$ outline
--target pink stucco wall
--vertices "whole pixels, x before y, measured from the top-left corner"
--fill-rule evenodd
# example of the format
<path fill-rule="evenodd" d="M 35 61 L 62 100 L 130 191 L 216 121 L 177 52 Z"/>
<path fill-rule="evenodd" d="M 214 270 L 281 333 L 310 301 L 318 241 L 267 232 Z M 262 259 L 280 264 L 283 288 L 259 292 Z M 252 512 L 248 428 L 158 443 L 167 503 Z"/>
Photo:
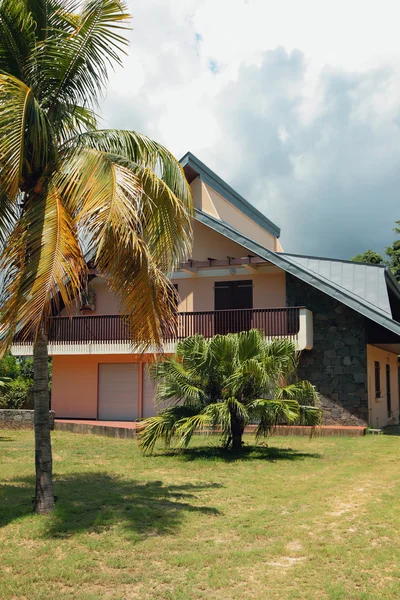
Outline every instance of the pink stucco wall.
<path fill-rule="evenodd" d="M 225 198 L 208 185 L 202 182 L 198 176 L 191 184 L 194 206 L 209 214 L 226 222 L 240 231 L 245 235 L 269 249 L 274 250 L 278 250 L 276 237 L 264 229 Z"/>
<path fill-rule="evenodd" d="M 53 409 L 57 418 L 97 418 L 98 394 L 98 364 L 103 363 L 136 363 L 147 358 L 137 355 L 124 355 L 62 355 L 53 357 L 52 411 Z"/>
<path fill-rule="evenodd" d="M 192 251 L 190 258 L 199 261 L 203 261 L 209 258 L 218 259 L 226 259 L 228 255 L 239 258 L 247 256 L 249 252 L 241 246 L 219 234 L 200 222 L 196 221 L 193 224 L 193 229 L 194 241 Z"/>
<path fill-rule="evenodd" d="M 199 311 L 207 311 L 214 310 L 214 283 L 218 281 L 229 280 L 252 280 L 253 284 L 253 308 L 263 308 L 284 307 L 286 304 L 286 293 L 285 272 L 272 269 L 271 273 L 216 276 L 208 277 L 197 277 L 173 280 L 178 286 L 180 301 L 179 310 L 184 312 Z"/>
<path fill-rule="evenodd" d="M 373 427 L 380 428 L 391 423 L 397 423 L 399 418 L 399 388 L 398 365 L 398 355 L 368 344 L 367 349 L 368 387 L 369 413 L 369 424 Z M 390 365 L 391 396 L 392 418 L 388 419 L 387 408 L 386 379 L 386 364 Z M 380 384 L 381 396 L 376 399 L 375 392 L 375 361 L 380 362 Z"/>

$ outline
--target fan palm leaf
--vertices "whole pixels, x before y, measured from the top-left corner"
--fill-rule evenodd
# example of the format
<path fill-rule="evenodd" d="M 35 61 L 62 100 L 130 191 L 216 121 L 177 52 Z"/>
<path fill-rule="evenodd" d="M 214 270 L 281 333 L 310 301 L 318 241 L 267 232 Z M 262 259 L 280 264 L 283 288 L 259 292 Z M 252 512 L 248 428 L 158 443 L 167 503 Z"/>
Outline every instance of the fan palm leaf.
<path fill-rule="evenodd" d="M 175 403 L 194 412 L 186 417 L 175 411 L 167 413 L 170 424 L 168 443 L 176 438 L 178 445 L 186 447 L 195 432 L 215 427 L 221 430 L 225 443 L 235 449 L 240 449 L 242 436 L 245 426 L 251 422 L 257 422 L 256 439 L 267 435 L 279 424 L 305 424 L 315 426 L 320 422 L 321 412 L 318 405 L 318 394 L 310 382 L 297 380 L 295 369 L 300 356 L 291 340 L 275 340 L 268 343 L 261 332 L 253 330 L 237 334 L 217 335 L 208 340 L 198 335 L 182 340 L 177 346 L 176 355 L 162 360 L 153 367 L 153 375 L 158 384 L 158 398 L 160 402 Z M 148 451 L 156 442 L 157 430 L 154 426 L 155 418 L 145 421 L 140 444 L 145 439 L 144 449 Z M 159 417 L 165 419 L 165 410 Z M 147 430 L 148 423 L 153 424 L 152 428 Z M 178 420 L 172 425 L 174 417 Z"/>

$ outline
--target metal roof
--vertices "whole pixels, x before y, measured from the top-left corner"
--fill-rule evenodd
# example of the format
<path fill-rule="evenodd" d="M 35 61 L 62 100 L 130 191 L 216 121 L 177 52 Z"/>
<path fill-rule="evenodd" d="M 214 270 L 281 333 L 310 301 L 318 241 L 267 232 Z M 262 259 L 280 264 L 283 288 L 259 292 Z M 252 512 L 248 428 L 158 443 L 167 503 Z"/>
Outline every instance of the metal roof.
<path fill-rule="evenodd" d="M 341 302 L 361 314 L 396 334 L 400 336 L 400 323 L 392 319 L 389 305 L 385 269 L 379 266 L 370 265 L 368 270 L 356 268 L 367 266 L 354 264 L 354 270 L 347 271 L 343 266 L 349 262 L 332 259 L 323 259 L 278 253 L 271 251 L 243 235 L 226 223 L 211 216 L 195 208 L 195 218 L 199 221 L 257 255 Z M 376 304 L 372 300 L 373 292 L 371 291 L 373 278 L 380 290 L 375 294 L 380 303 Z M 373 275 L 369 269 L 375 269 L 380 273 Z M 342 268 L 342 277 L 338 274 Z"/>
<path fill-rule="evenodd" d="M 273 235 L 279 237 L 281 232 L 280 228 L 271 221 L 230 186 L 196 157 L 188 151 L 179 161 L 182 167 L 190 172 L 189 182 L 193 181 L 194 177 L 200 176 L 201 180 L 215 191 L 221 195 L 243 213 L 264 229 Z"/>
<path fill-rule="evenodd" d="M 291 260 L 335 284 L 335 286 L 340 287 L 353 295 L 362 299 L 375 307 L 380 309 L 391 316 L 391 311 L 387 289 L 384 266 L 352 262 L 326 258 L 296 255 L 289 254 L 285 253 Z"/>

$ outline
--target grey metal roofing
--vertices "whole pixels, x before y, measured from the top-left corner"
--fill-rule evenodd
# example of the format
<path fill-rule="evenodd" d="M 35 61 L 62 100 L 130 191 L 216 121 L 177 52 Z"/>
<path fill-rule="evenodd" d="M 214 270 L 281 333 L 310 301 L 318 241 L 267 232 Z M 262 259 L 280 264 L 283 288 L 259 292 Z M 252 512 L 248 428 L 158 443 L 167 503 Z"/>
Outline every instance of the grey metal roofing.
<path fill-rule="evenodd" d="M 370 304 L 382 310 L 391 316 L 391 311 L 387 289 L 384 266 L 353 262 L 327 258 L 284 254 L 289 257 L 298 264 L 316 273 L 325 279 L 330 281 L 337 286 L 342 288 L 350 293 L 363 299 Z"/>
<path fill-rule="evenodd" d="M 271 221 L 230 186 L 195 156 L 191 152 L 187 152 L 179 161 L 183 168 L 187 166 L 191 167 L 200 177 L 202 181 L 209 186 L 226 199 L 238 209 L 267 231 L 278 238 L 281 232 L 280 228 Z"/>
<path fill-rule="evenodd" d="M 210 228 L 237 243 L 249 251 L 268 261 L 346 305 L 368 318 L 400 336 L 400 323 L 392 319 L 390 309 L 383 299 L 385 290 L 387 296 L 387 286 L 385 276 L 385 269 L 379 266 L 369 266 L 370 269 L 376 269 L 380 274 L 373 276 L 369 270 L 356 268 L 366 266 L 354 264 L 353 279 L 345 268 L 346 274 L 339 278 L 340 265 L 349 264 L 348 261 L 343 261 L 332 259 L 323 259 L 278 253 L 271 251 L 243 235 L 226 223 L 211 216 L 195 208 L 195 218 Z M 379 302 L 378 306 L 371 301 L 371 293 L 370 289 L 372 277 L 376 277 L 376 284 L 383 289 L 378 292 Z M 325 262 L 336 263 L 336 267 L 329 266 Z M 361 282 L 362 277 L 370 282 Z M 319 260 L 322 264 L 317 264 Z"/>

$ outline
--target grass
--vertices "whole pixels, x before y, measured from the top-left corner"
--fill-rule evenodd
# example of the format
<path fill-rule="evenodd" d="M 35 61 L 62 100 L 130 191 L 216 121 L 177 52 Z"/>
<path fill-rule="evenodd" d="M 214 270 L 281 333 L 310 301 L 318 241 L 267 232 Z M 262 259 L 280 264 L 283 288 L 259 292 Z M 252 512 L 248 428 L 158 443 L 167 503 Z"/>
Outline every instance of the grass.
<path fill-rule="evenodd" d="M 58 499 L 55 514 L 49 517 L 32 515 L 33 471 L 33 441 L 31 432 L 0 432 L 0 599 L 8 599 L 153 600 L 229 599 L 270 600 L 304 599 L 361 600 L 392 599 L 400 597 L 400 438 L 393 436 L 368 436 L 364 438 L 271 438 L 268 447 L 247 447 L 242 459 L 234 460 L 217 447 L 217 440 L 196 439 L 186 453 L 158 452 L 154 457 L 141 457 L 134 441 L 55 432 L 53 436 L 55 488 Z"/>

